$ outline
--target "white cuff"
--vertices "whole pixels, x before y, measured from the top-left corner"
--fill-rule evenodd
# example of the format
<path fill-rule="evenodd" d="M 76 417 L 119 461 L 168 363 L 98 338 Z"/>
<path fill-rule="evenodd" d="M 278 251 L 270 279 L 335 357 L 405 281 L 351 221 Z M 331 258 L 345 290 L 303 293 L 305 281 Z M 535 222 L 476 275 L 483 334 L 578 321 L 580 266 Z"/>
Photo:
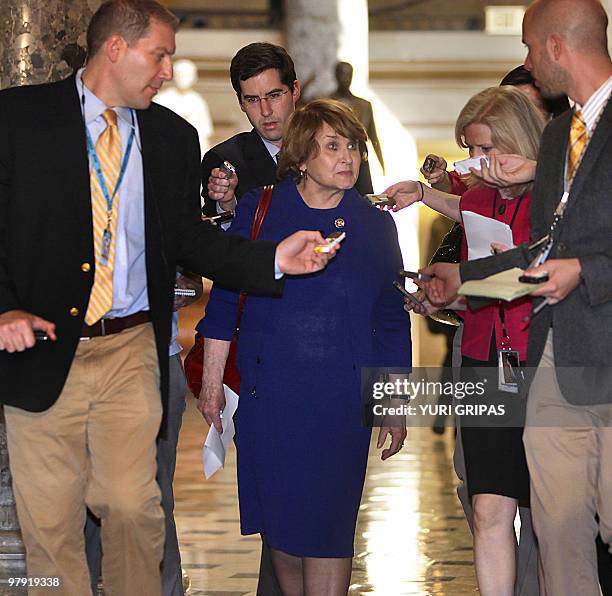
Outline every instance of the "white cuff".
<path fill-rule="evenodd" d="M 284 275 L 284 274 L 285 273 L 281 272 L 280 267 L 278 263 L 278 259 L 275 250 L 275 259 L 274 263 L 275 275 L 275 279 L 277 280 L 281 279 Z"/>
<path fill-rule="evenodd" d="M 232 221 L 230 219 L 230 221 L 223 223 L 219 224 L 219 226 L 223 231 L 227 231 L 227 230 L 231 225 Z M 215 201 L 216 210 L 217 214 L 225 213 L 226 211 L 222 209 L 218 201 Z M 234 210 L 236 206 L 235 204 L 234 208 Z"/>

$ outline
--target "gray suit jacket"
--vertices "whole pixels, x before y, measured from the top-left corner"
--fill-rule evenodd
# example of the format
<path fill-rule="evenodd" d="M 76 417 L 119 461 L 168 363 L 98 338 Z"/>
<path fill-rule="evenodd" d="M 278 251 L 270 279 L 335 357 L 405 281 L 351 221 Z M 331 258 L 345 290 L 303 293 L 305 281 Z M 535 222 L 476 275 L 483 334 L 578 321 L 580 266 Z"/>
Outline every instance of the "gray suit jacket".
<path fill-rule="evenodd" d="M 582 269 L 580 285 L 559 304 L 546 308 L 531 321 L 527 359 L 528 367 L 538 367 L 549 330 L 553 326 L 554 355 L 557 378 L 565 399 L 574 404 L 612 403 L 612 101 L 606 106 L 575 177 L 565 216 L 556 233 L 554 246 L 549 258 L 579 258 Z M 532 239 L 536 240 L 548 233 L 555 209 L 563 193 L 564 169 L 572 112 L 568 111 L 551 122 L 544 131 L 539 154 L 531 211 Z M 525 268 L 534 256 L 525 245 L 500 255 L 463 263 L 460 268 L 462 280 L 480 279 L 515 266 Z"/>

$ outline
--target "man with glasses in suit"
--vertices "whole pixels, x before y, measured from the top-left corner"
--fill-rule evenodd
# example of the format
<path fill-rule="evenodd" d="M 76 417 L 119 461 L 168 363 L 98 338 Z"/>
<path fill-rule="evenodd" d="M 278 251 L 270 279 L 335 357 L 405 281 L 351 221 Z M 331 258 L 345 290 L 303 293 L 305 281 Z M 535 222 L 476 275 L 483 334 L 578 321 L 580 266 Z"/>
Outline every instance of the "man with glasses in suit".
<path fill-rule="evenodd" d="M 237 95 L 240 107 L 253 127 L 252 131 L 240 133 L 212 148 L 204 156 L 202 163 L 202 178 L 205 214 L 211 216 L 224 211 L 233 211 L 240 197 L 251 189 L 276 182 L 277 155 L 280 149 L 286 123 L 300 96 L 300 84 L 297 79 L 293 61 L 283 47 L 263 42 L 250 44 L 240 49 L 231 61 L 230 74 L 232 86 Z M 236 174 L 232 175 L 221 167 L 224 161 L 230 162 L 236 170 Z"/>

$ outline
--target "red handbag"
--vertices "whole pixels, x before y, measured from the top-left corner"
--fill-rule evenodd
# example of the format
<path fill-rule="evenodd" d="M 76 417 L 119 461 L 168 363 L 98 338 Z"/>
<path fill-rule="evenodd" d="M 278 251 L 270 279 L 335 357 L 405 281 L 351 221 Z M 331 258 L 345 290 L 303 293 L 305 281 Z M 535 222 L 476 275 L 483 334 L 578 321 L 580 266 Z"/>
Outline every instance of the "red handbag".
<path fill-rule="evenodd" d="M 205 338 L 196 333 L 194 345 L 185 358 L 184 365 L 188 388 L 197 399 L 202 389 L 203 359 Z M 223 382 L 239 395 L 240 387 L 240 378 L 236 363 L 237 345 L 239 327 L 246 299 L 246 293 L 241 291 L 239 300 L 236 324 L 229 351 L 224 371 Z M 255 214 L 251 229 L 250 239 L 254 241 L 258 238 L 261 226 L 266 216 L 271 202 L 273 191 L 273 185 L 264 186 Z"/>

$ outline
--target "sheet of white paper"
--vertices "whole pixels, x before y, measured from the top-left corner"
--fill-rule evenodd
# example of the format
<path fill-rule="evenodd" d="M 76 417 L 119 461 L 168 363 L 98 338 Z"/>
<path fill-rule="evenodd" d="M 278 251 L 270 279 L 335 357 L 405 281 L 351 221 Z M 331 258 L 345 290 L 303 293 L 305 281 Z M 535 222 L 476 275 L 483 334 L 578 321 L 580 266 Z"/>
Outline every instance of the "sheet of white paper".
<path fill-rule="evenodd" d="M 235 429 L 233 421 L 233 416 L 238 406 L 239 396 L 231 389 L 224 384 L 224 391 L 226 403 L 222 418 L 223 433 L 221 434 L 213 427 L 211 426 L 208 434 L 202 449 L 203 468 L 206 479 L 209 479 L 215 472 L 224 467 L 225 459 L 227 450 L 235 435 Z"/>
<path fill-rule="evenodd" d="M 491 242 L 501 243 L 509 247 L 513 247 L 512 231 L 509 225 L 485 216 L 470 211 L 466 211 L 462 213 L 468 248 L 468 260 L 472 260 L 491 256 Z"/>

